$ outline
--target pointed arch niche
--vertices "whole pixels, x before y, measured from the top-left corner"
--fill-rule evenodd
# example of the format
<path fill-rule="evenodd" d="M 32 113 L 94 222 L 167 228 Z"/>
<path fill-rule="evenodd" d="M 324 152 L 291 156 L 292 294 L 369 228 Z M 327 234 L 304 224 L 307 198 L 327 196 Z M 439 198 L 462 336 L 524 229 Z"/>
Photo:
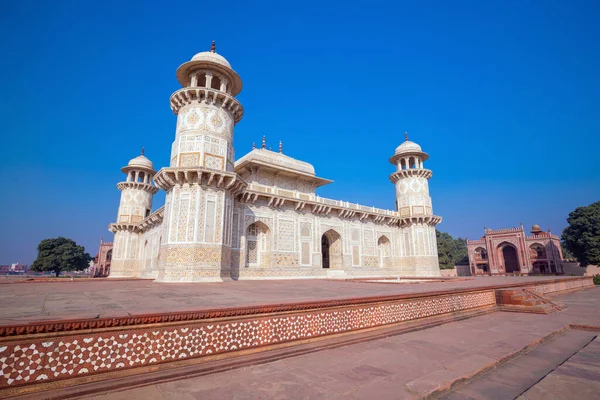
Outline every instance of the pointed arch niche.
<path fill-rule="evenodd" d="M 378 249 L 379 263 L 380 268 L 390 267 L 391 248 L 389 239 L 384 235 L 379 237 L 377 245 Z"/>

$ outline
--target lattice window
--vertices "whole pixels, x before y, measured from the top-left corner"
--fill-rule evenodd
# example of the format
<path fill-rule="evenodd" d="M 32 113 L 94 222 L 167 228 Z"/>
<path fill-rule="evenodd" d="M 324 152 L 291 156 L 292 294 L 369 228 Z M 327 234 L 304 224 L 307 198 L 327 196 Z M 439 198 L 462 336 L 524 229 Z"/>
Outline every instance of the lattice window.
<path fill-rule="evenodd" d="M 423 255 L 425 246 L 424 239 L 424 234 L 422 229 L 418 229 L 420 230 L 417 230 L 417 244 L 415 247 L 416 252 L 415 254 L 419 255 Z"/>
<path fill-rule="evenodd" d="M 295 221 L 287 220 L 279 220 L 278 227 L 278 246 L 279 250 L 286 251 L 295 251 Z"/>
<path fill-rule="evenodd" d="M 230 200 L 226 199 L 225 219 L 224 224 L 224 242 L 227 244 L 231 245 L 231 209 Z"/>
<path fill-rule="evenodd" d="M 311 264 L 310 243 L 311 242 L 302 242 L 301 253 L 301 264 L 304 265 L 309 265 Z"/>
<path fill-rule="evenodd" d="M 215 222 L 216 216 L 216 198 L 208 198 L 206 205 L 205 232 L 205 241 L 210 243 L 215 241 L 215 230 L 216 220 Z"/>
<path fill-rule="evenodd" d="M 171 215 L 171 219 L 169 229 L 169 242 L 172 243 L 177 241 L 177 225 L 179 221 L 179 213 L 180 203 L 177 199 L 179 194 L 179 190 L 172 192 L 173 204 L 173 209 Z"/>
<path fill-rule="evenodd" d="M 136 236 L 131 236 L 129 242 L 127 258 L 132 259 L 136 258 L 137 242 L 138 241 Z"/>
<path fill-rule="evenodd" d="M 257 241 L 255 240 L 247 240 L 247 256 L 248 264 L 257 264 L 258 260 L 258 256 Z"/>
<path fill-rule="evenodd" d="M 114 248 L 113 255 L 114 259 L 119 259 L 123 258 L 124 246 L 123 239 L 122 235 L 118 234 L 116 236 L 115 234 Z"/>
<path fill-rule="evenodd" d="M 302 223 L 301 224 L 301 230 L 300 235 L 303 237 L 310 237 L 311 235 L 311 227 L 310 223 L 304 222 Z"/>
<path fill-rule="evenodd" d="M 240 247 L 239 230 L 239 214 L 237 213 L 233 213 L 232 222 L 232 248 L 238 248 Z"/>
<path fill-rule="evenodd" d="M 353 246 L 352 249 L 352 262 L 353 266 L 359 266 L 360 264 L 359 246 Z"/>
<path fill-rule="evenodd" d="M 374 235 L 374 231 L 372 230 L 367 230 L 367 229 L 363 231 L 363 248 L 365 253 L 368 254 L 375 254 L 375 247 L 374 240 L 375 242 Z"/>
<path fill-rule="evenodd" d="M 192 241 L 195 239 L 194 234 L 195 229 L 197 225 L 196 221 L 197 217 L 196 211 L 198 198 L 198 190 L 197 192 L 198 187 L 192 186 L 190 189 L 190 202 L 188 218 L 187 225 L 187 241 Z"/>
<path fill-rule="evenodd" d="M 187 240 L 187 226 L 189 219 L 189 210 L 190 202 L 189 195 L 183 196 L 180 199 L 179 215 L 177 229 L 177 241 L 182 242 Z"/>

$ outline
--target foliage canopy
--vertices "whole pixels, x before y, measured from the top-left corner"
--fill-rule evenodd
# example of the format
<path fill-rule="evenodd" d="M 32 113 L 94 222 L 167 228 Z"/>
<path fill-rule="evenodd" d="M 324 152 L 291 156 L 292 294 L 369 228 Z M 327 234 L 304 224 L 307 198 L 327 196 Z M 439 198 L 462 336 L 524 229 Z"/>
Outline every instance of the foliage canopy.
<path fill-rule="evenodd" d="M 436 234 L 439 264 L 441 269 L 451 269 L 458 265 L 468 264 L 468 253 L 465 239 L 460 238 L 454 239 L 450 234 L 436 230 Z"/>
<path fill-rule="evenodd" d="M 582 266 L 586 266 L 591 264 L 600 265 L 600 202 L 596 202 L 588 206 L 579 207 L 569 214 L 567 221 L 569 226 L 563 230 L 562 237 L 562 241 L 569 252 L 572 253 Z"/>
<path fill-rule="evenodd" d="M 62 237 L 42 240 L 38 246 L 38 256 L 31 266 L 31 270 L 40 272 L 53 271 L 58 277 L 62 271 L 66 271 L 83 270 L 88 267 L 92 258 L 85 251 L 84 247 L 77 245 L 75 241 Z"/>

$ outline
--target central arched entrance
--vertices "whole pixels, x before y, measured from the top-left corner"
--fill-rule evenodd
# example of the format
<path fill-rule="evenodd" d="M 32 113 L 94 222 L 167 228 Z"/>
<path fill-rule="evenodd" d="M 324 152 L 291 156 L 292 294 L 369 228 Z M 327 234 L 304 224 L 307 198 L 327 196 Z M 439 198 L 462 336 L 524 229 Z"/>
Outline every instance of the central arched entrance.
<path fill-rule="evenodd" d="M 329 230 L 323 234 L 321 238 L 322 268 L 343 269 L 341 236 L 335 230 Z"/>
<path fill-rule="evenodd" d="M 330 245 L 327 236 L 323 235 L 321 239 L 322 264 L 323 269 L 324 268 L 329 268 L 330 266 L 329 257 Z"/>
<path fill-rule="evenodd" d="M 502 255 L 504 260 L 504 264 L 506 273 L 518 273 L 520 272 L 518 256 L 517 253 L 516 248 L 510 245 L 505 245 L 502 249 Z"/>

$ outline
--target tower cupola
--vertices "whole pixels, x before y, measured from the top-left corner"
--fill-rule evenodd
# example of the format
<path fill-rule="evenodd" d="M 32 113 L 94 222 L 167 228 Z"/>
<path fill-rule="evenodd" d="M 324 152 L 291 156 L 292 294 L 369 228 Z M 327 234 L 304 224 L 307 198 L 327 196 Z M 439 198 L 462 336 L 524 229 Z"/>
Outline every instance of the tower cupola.
<path fill-rule="evenodd" d="M 389 160 L 392 164 L 397 165 L 397 171 L 411 169 L 423 169 L 423 162 L 427 160 L 429 157 L 428 153 L 423 152 L 421 146 L 416 143 L 409 140 L 407 132 L 405 132 L 405 141 L 395 149 L 395 153 Z"/>
<path fill-rule="evenodd" d="M 151 214 L 153 197 L 159 189 L 153 184 L 153 179 L 156 173 L 153 164 L 144 154 L 144 148 L 140 155 L 132 159 L 121 170 L 126 176 L 125 180 L 117 184 L 117 188 L 121 191 L 121 195 L 116 222 L 109 225 L 109 230 L 114 233 L 114 248 L 110 274 L 110 278 L 133 277 L 138 277 L 140 264 L 137 259 L 139 248 L 139 224 Z"/>
<path fill-rule="evenodd" d="M 191 60 L 181 65 L 177 70 L 176 75 L 179 82 L 183 87 L 195 87 L 216 90 L 235 96 L 241 92 L 242 84 L 240 77 L 232 68 L 230 63 L 221 55 L 216 52 L 216 47 L 213 40 L 210 51 L 200 52 L 193 56 Z"/>
<path fill-rule="evenodd" d="M 152 201 L 153 195 L 157 193 L 158 188 L 153 185 L 153 179 L 156 173 L 154 170 L 153 164 L 144 154 L 144 150 L 142 147 L 142 154 L 130 160 L 127 165 L 121 169 L 126 176 L 125 181 L 118 183 L 117 186 L 121 192 L 121 200 L 118 215 L 117 224 L 137 224 L 150 215 L 152 208 Z"/>
<path fill-rule="evenodd" d="M 418 221 L 425 220 L 429 223 L 435 224 L 441 222 L 440 218 L 433 215 L 432 208 L 431 198 L 429 194 L 428 181 L 432 175 L 431 171 L 423 167 L 423 164 L 429 157 L 417 143 L 408 140 L 408 134 L 405 132 L 405 141 L 396 148 L 394 154 L 389 160 L 392 164 L 396 166 L 396 171 L 390 175 L 390 181 L 396 185 L 396 205 L 398 210 L 407 223 L 416 218 Z"/>

